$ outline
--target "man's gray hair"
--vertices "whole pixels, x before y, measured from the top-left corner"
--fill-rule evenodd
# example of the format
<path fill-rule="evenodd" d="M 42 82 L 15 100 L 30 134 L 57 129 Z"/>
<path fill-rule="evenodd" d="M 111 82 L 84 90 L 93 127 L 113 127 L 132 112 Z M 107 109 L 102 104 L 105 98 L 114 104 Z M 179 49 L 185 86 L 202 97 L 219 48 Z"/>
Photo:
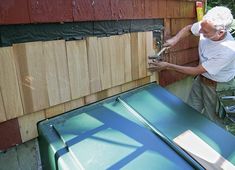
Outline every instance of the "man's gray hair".
<path fill-rule="evenodd" d="M 209 10 L 203 18 L 203 20 L 207 20 L 212 22 L 215 26 L 217 30 L 222 30 L 220 29 L 228 30 L 231 26 L 233 22 L 233 15 L 231 13 L 230 9 L 226 8 L 228 7 L 219 6 L 217 7 L 215 7 Z"/>

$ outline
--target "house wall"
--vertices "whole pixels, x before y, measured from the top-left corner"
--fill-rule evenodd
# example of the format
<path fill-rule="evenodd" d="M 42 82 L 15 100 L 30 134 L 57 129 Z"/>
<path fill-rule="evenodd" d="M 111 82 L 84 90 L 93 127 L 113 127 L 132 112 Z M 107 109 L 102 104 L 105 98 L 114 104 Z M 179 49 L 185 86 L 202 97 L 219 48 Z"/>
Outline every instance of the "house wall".
<path fill-rule="evenodd" d="M 37 129 L 36 124 L 41 120 L 55 116 L 76 108 L 134 88 L 150 82 L 157 81 L 160 85 L 165 86 L 180 80 L 187 76 L 171 71 L 164 71 L 152 74 L 147 71 L 147 56 L 154 53 L 152 32 L 138 32 L 106 37 L 91 37 L 81 40 L 68 41 L 64 40 L 42 41 L 13 44 L 12 46 L 0 48 L 0 138 L 0 150 L 5 150 L 10 147 L 30 140 L 37 137 Z M 179 0 L 134 0 L 130 1 L 96 0 L 91 1 L 83 0 L 60 0 L 48 1 L 44 0 L 40 1 L 32 0 L 16 0 L 10 1 L 4 0 L 0 2 L 0 11 L 1 13 L 0 24 L 4 25 L 9 24 L 36 24 L 43 23 L 106 20 L 142 19 L 159 18 L 164 20 L 164 38 L 166 39 L 174 35 L 183 27 L 194 22 L 196 18 L 195 5 L 195 1 Z M 198 61 L 197 43 L 198 39 L 190 36 L 164 55 L 164 60 L 174 63 L 184 65 L 195 65 Z"/>

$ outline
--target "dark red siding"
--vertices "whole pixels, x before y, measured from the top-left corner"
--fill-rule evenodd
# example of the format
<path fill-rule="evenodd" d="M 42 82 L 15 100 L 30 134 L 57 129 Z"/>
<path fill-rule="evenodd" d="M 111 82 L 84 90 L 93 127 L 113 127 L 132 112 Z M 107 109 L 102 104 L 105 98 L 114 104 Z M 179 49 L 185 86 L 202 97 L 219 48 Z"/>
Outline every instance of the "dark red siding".
<path fill-rule="evenodd" d="M 111 6 L 112 14 L 112 18 L 113 20 L 128 19 L 132 19 L 133 17 L 133 5 L 132 0 L 111 0 Z"/>
<path fill-rule="evenodd" d="M 145 1 L 141 0 L 132 0 L 133 2 L 133 18 L 131 19 L 144 19 L 145 17 Z"/>
<path fill-rule="evenodd" d="M 91 0 L 73 0 L 74 5 L 73 9 L 73 13 L 74 21 L 90 21 L 95 19 L 94 14 L 94 9 L 93 7 L 95 3 L 95 1 Z"/>
<path fill-rule="evenodd" d="M 111 14 L 112 16 L 111 9 L 111 0 L 95 0 L 94 3 L 94 16 L 95 20 L 111 20 Z"/>
<path fill-rule="evenodd" d="M 72 1 L 70 0 L 39 0 L 41 1 L 35 0 L 29 0 L 29 8 L 31 23 L 53 22 L 66 22 L 73 21 L 72 10 Z"/>
<path fill-rule="evenodd" d="M 176 82 L 188 76 L 185 74 L 180 73 L 175 71 L 165 70 L 160 72 L 159 73 L 159 84 L 162 86 L 166 86 Z M 198 61 L 193 61 L 195 62 L 189 63 L 185 66 L 196 66 L 198 65 Z"/>
<path fill-rule="evenodd" d="M 162 0 L 157 0 L 159 1 L 153 0 L 145 0 L 145 17 L 148 18 L 164 18 L 166 14 L 166 1 Z"/>
<path fill-rule="evenodd" d="M 19 126 L 18 121 L 17 119 L 11 119 L 13 120 L 9 120 L 0 124 L 0 150 L 5 150 L 10 147 L 14 146 L 14 145 L 22 143 L 21 137 L 20 134 Z"/>
<path fill-rule="evenodd" d="M 30 21 L 28 10 L 27 0 L 0 0 L 0 24 L 14 24 L 29 23 Z"/>

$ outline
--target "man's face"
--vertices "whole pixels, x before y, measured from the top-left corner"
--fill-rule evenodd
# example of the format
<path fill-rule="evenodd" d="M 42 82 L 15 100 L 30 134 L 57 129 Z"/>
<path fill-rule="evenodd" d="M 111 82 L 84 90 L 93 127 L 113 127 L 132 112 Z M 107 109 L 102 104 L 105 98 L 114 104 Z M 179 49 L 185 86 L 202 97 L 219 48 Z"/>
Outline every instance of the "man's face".
<path fill-rule="evenodd" d="M 202 34 L 203 34 L 204 37 L 214 41 L 216 41 L 220 40 L 221 36 L 220 31 L 216 30 L 215 26 L 209 21 L 205 20 L 201 22 L 201 28 L 199 32 Z"/>

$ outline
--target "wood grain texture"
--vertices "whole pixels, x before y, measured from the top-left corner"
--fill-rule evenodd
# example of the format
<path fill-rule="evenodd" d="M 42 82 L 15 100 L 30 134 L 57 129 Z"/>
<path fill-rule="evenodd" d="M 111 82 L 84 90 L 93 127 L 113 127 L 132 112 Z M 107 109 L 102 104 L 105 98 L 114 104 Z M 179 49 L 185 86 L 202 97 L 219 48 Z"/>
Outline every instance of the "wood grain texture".
<path fill-rule="evenodd" d="M 28 1 L 24 0 L 9 0 L 11 1 L 5 0 L 1 0 L 0 3 L 0 24 L 15 24 L 30 23 L 30 17 L 28 9 L 28 4 L 27 6 Z"/>
<path fill-rule="evenodd" d="M 171 38 L 171 19 L 164 19 L 164 34 L 163 38 L 164 36 L 164 41 L 165 41 L 170 38 Z"/>
<path fill-rule="evenodd" d="M 73 0 L 73 15 L 74 21 L 89 21 L 94 20 L 94 17 L 93 0 Z"/>
<path fill-rule="evenodd" d="M 148 18 L 164 18 L 166 15 L 167 8 L 166 7 L 166 0 L 145 0 L 145 17 Z"/>
<path fill-rule="evenodd" d="M 111 63 L 112 81 L 112 87 L 122 84 L 125 82 L 124 69 L 124 53 L 122 47 L 123 40 L 123 36 L 112 36 L 110 42 L 112 51 L 111 58 Z"/>
<path fill-rule="evenodd" d="M 155 53 L 156 48 L 155 50 L 154 48 L 153 33 L 152 31 L 148 31 L 150 32 L 146 32 L 146 56 L 147 68 L 149 68 L 148 62 L 149 60 L 148 61 L 148 56 L 154 55 Z M 151 72 L 147 70 L 147 76 L 150 76 L 150 81 L 152 82 L 157 81 L 157 83 L 159 78 L 158 73 L 159 72 Z"/>
<path fill-rule="evenodd" d="M 194 62 L 199 60 L 199 57 L 198 48 L 190 48 L 192 49 L 183 50 L 178 52 L 172 53 L 171 52 L 172 57 L 175 57 L 176 59 L 176 64 L 179 65 L 186 65 L 186 64 Z"/>
<path fill-rule="evenodd" d="M 139 32 L 137 33 L 138 35 L 138 42 L 137 47 L 138 47 L 137 51 L 138 49 L 138 55 L 137 53 L 138 59 L 139 74 L 139 78 L 141 78 L 146 77 L 147 73 L 147 62 L 146 57 L 147 59 L 146 48 L 146 33 L 144 32 Z"/>
<path fill-rule="evenodd" d="M 131 61 L 131 40 L 129 32 L 128 34 L 126 34 L 122 35 L 122 40 L 121 47 L 122 45 L 121 50 L 122 48 L 124 55 L 123 53 L 124 57 L 124 74 L 125 82 L 130 82 L 132 80 L 132 76 Z"/>
<path fill-rule="evenodd" d="M 159 75 L 159 84 L 162 86 L 166 86 L 175 82 L 181 80 L 186 77 L 188 76 L 188 75 L 174 71 L 170 70 L 164 70 L 160 72 Z M 198 61 L 194 61 L 194 62 L 186 64 L 185 66 L 190 66 L 194 67 L 198 65 Z"/>
<path fill-rule="evenodd" d="M 66 54 L 65 42 L 64 40 L 60 40 L 58 41 L 49 41 L 43 42 L 43 53 L 45 57 L 46 69 L 46 75 L 48 94 L 50 107 L 70 100 L 71 100 L 70 91 L 70 86 L 68 70 L 68 64 Z"/>
<path fill-rule="evenodd" d="M 133 8 L 133 15 L 132 19 L 143 19 L 145 16 L 145 1 L 141 0 L 132 0 Z"/>
<path fill-rule="evenodd" d="M 189 35 L 191 36 L 188 36 L 185 38 L 181 40 L 174 46 L 168 51 L 172 52 L 184 50 L 188 50 L 189 49 L 198 47 L 199 41 L 199 37 L 193 35 Z"/>
<path fill-rule="evenodd" d="M 56 116 L 65 112 L 64 105 L 65 104 L 61 104 L 45 109 L 45 116 L 46 118 L 50 118 Z"/>
<path fill-rule="evenodd" d="M 108 97 L 107 90 L 102 90 L 104 91 L 100 91 L 96 93 L 89 95 L 85 97 L 85 104 L 88 104 L 93 103 L 106 98 Z"/>
<path fill-rule="evenodd" d="M 179 2 L 180 4 L 180 17 L 185 18 L 195 18 L 196 16 L 196 10 L 195 3 L 196 5 L 195 1 L 189 1 L 191 2 L 185 1 L 181 1 Z"/>
<path fill-rule="evenodd" d="M 85 102 L 84 97 L 74 100 L 72 100 L 68 102 L 64 103 L 64 110 L 65 112 L 70 111 L 74 109 L 78 108 L 85 105 Z"/>
<path fill-rule="evenodd" d="M 100 54 L 101 56 L 99 60 L 100 72 L 101 82 L 101 86 L 102 90 L 110 88 L 112 85 L 111 68 L 112 49 L 111 44 L 111 40 L 113 40 L 109 37 L 105 37 L 101 38 L 98 38 L 98 42 Z"/>
<path fill-rule="evenodd" d="M 101 91 L 101 83 L 100 70 L 101 64 L 100 66 L 100 61 L 99 61 L 101 57 L 100 55 L 100 51 L 99 50 L 97 37 L 88 37 L 86 41 L 87 50 L 88 58 L 88 65 L 89 75 L 90 89 L 91 93 L 95 93 L 96 92 Z"/>
<path fill-rule="evenodd" d="M 167 0 L 167 5 L 166 3 L 167 8 L 167 12 L 165 17 L 168 18 L 180 18 L 180 2 L 175 0 Z"/>
<path fill-rule="evenodd" d="M 133 81 L 126 83 L 122 85 L 121 86 L 121 91 L 124 92 L 132 89 L 136 87 L 137 86 L 136 81 Z"/>
<path fill-rule="evenodd" d="M 0 123 L 6 121 L 7 119 L 6 118 L 6 114 L 3 102 L 1 88 L 0 90 Z"/>
<path fill-rule="evenodd" d="M 94 10 L 94 16 L 95 20 L 110 20 L 111 18 L 111 1 L 114 1 L 112 0 L 94 0 L 94 6 L 93 4 Z"/>
<path fill-rule="evenodd" d="M 132 76 L 132 80 L 137 80 L 139 77 L 139 73 L 138 58 L 138 33 L 133 33 L 129 34 L 131 35 L 131 68 Z"/>
<path fill-rule="evenodd" d="M 26 142 L 27 141 L 37 137 L 38 135 L 37 126 L 37 122 L 41 121 L 41 120 L 45 119 L 45 115 L 44 111 L 38 111 L 40 112 L 31 113 L 33 114 L 28 114 L 18 118 L 19 125 L 20 129 L 20 133 L 22 141 L 22 142 Z"/>
<path fill-rule="evenodd" d="M 111 0 L 111 6 L 112 18 L 113 20 L 128 19 L 133 19 L 133 5 L 132 0 Z"/>
<path fill-rule="evenodd" d="M 150 77 L 149 76 L 138 80 L 137 81 L 137 86 L 142 86 L 146 84 L 150 83 Z"/>
<path fill-rule="evenodd" d="M 72 0 L 53 0 L 47 1 L 49 0 L 39 0 L 41 1 L 35 0 L 28 0 L 28 5 L 27 5 L 29 10 L 31 23 L 48 22 L 69 22 L 73 21 L 72 4 Z"/>
<path fill-rule="evenodd" d="M 68 61 L 69 77 L 70 81 L 71 93 L 72 99 L 76 99 L 86 95 L 90 94 L 90 84 L 88 68 L 88 63 L 87 54 L 86 41 L 84 40 L 81 40 L 77 41 L 70 41 L 66 42 L 67 54 Z"/>
<path fill-rule="evenodd" d="M 108 97 L 113 96 L 122 92 L 122 86 L 121 85 L 119 86 L 113 87 L 107 90 L 107 95 Z"/>
<path fill-rule="evenodd" d="M 171 36 L 173 36 L 177 34 L 181 29 L 188 25 L 192 24 L 197 20 L 193 19 L 189 18 L 190 19 L 185 19 L 179 18 L 181 19 L 171 19 L 171 23 L 170 26 L 171 24 L 170 30 L 171 28 Z"/>
<path fill-rule="evenodd" d="M 25 43 L 13 45 L 13 49 L 15 58 L 19 82 L 21 95 L 25 113 L 30 113 L 41 110 L 45 108 L 49 107 L 49 101 L 47 88 L 46 73 L 46 68 L 45 57 L 43 54 L 43 47 L 42 42 L 32 42 L 28 43 Z"/>
<path fill-rule="evenodd" d="M 16 69 L 14 61 L 14 56 L 13 52 L 12 47 L 3 47 L 5 48 L 0 48 L 0 81 L 1 93 L 6 115 L 7 120 L 23 115 L 23 107 L 21 98 L 20 94 L 19 85 L 18 83 Z"/>

